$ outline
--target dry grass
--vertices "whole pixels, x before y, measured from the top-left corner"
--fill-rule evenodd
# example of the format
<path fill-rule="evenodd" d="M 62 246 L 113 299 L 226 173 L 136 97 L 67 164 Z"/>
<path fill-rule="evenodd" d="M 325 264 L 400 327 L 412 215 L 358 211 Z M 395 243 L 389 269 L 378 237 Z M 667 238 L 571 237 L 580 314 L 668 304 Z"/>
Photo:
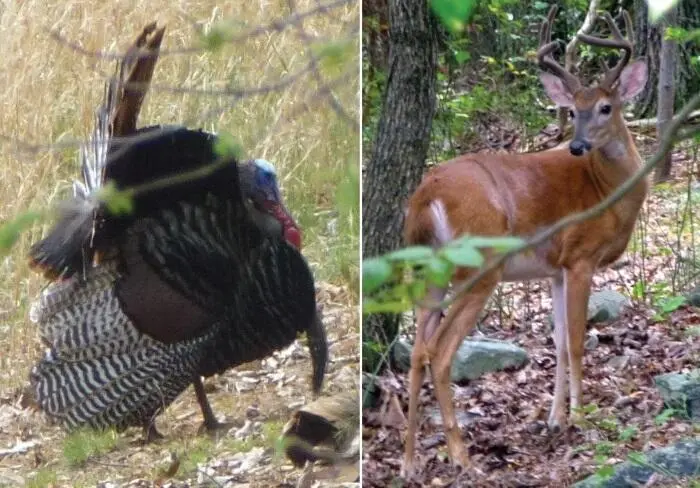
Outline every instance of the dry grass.
<path fill-rule="evenodd" d="M 59 202 L 69 192 L 71 180 L 77 175 L 76 145 L 71 143 L 85 138 L 92 128 L 93 111 L 101 99 L 104 81 L 113 72 L 114 61 L 81 53 L 49 35 L 52 30 L 90 51 L 123 52 L 145 24 L 154 20 L 167 27 L 163 47 L 165 51 L 200 46 L 199 28 L 205 31 L 225 21 L 227 32 L 241 32 L 289 16 L 292 2 L 299 12 L 318 6 L 314 0 L 260 0 L 256 2 L 175 1 L 29 1 L 0 3 L 0 87 L 0 224 L 30 209 L 45 209 Z M 344 324 L 359 335 L 356 312 L 359 268 L 359 211 L 336 206 L 337 187 L 346 179 L 348 166 L 358 164 L 359 137 L 319 93 L 319 81 L 307 74 L 297 83 L 282 90 L 238 100 L 204 91 L 231 88 L 253 88 L 271 85 L 306 66 L 310 50 L 295 26 L 277 32 L 269 32 L 213 50 L 161 55 L 139 124 L 179 124 L 232 134 L 242 146 L 246 156 L 266 158 L 276 164 L 287 203 L 304 231 L 304 252 L 318 279 L 344 287 L 343 302 L 354 324 Z M 12 398 L 17 389 L 26 385 L 29 368 L 42 351 L 35 331 L 27 317 L 28 306 L 46 283 L 27 268 L 25 256 L 30 245 L 44 234 L 47 223 L 27 229 L 7 256 L 0 260 L 0 400 Z M 310 17 L 302 23 L 305 32 L 319 39 L 320 45 L 351 39 L 336 56 L 321 64 L 321 76 L 331 82 L 345 72 L 343 82 L 334 84 L 333 95 L 353 119 L 359 119 L 359 3 L 349 2 L 339 7 Z M 30 151 L 25 144 L 41 146 Z M 349 354 L 358 354 L 356 344 Z"/>

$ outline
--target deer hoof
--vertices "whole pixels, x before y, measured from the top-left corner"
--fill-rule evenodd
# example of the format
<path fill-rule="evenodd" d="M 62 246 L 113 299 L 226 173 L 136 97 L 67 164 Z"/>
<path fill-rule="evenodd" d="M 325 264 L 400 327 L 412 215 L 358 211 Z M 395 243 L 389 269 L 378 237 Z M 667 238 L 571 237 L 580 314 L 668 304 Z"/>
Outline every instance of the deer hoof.
<path fill-rule="evenodd" d="M 566 417 L 564 414 L 560 414 L 553 412 L 550 416 L 548 421 L 548 425 L 549 431 L 553 434 L 557 434 L 563 431 L 566 426 Z"/>

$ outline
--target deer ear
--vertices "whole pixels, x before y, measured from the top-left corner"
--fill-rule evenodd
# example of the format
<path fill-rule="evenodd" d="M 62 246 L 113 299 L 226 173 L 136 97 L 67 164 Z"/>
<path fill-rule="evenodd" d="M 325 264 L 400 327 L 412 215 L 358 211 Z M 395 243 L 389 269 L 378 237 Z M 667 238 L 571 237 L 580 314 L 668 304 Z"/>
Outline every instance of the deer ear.
<path fill-rule="evenodd" d="M 646 85 L 648 73 L 646 61 L 635 61 L 625 67 L 620 75 L 618 93 L 622 101 L 626 101 L 631 99 L 640 93 Z"/>
<path fill-rule="evenodd" d="M 562 107 L 570 107 L 574 105 L 573 96 L 560 78 L 551 74 L 544 72 L 540 74 L 540 79 L 548 95 L 557 106 Z"/>

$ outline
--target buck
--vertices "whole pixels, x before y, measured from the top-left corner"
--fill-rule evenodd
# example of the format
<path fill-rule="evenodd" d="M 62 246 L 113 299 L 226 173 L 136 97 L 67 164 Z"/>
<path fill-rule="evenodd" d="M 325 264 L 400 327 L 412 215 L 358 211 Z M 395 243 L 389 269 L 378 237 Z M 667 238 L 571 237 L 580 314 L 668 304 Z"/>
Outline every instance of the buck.
<path fill-rule="evenodd" d="M 602 17 L 609 27 L 612 39 L 579 34 L 579 40 L 590 45 L 623 50 L 619 62 L 605 73 L 597 85 L 585 88 L 575 75 L 556 62 L 552 56 L 558 41 L 551 41 L 551 28 L 557 8 L 553 6 L 541 27 L 537 56 L 540 67 L 553 73 L 542 72 L 540 79 L 548 95 L 558 106 L 569 108 L 575 132 L 569 146 L 532 153 L 512 154 L 466 154 L 431 169 L 409 200 L 404 225 L 404 238 L 409 245 L 429 245 L 436 248 L 461 235 L 499 236 L 512 235 L 524 238 L 568 215 L 585 210 L 601 201 L 634 173 L 641 165 L 640 157 L 622 116 L 622 105 L 640 92 L 647 82 L 647 65 L 642 61 L 629 63 L 632 52 L 632 24 L 627 11 L 623 13 L 628 38 L 624 37 L 608 12 Z M 502 281 L 551 280 L 556 358 L 554 393 L 548 423 L 550 430 L 557 431 L 567 424 L 567 367 L 571 421 L 575 421 L 575 409 L 582 404 L 582 370 L 587 306 L 594 271 L 617 260 L 625 250 L 648 189 L 648 181 L 642 180 L 622 199 L 596 218 L 568 227 L 527 253 L 516 255 L 485 275 L 466 294 L 456 297 L 446 314 L 430 308 L 416 308 L 417 329 L 409 377 L 409 410 L 402 475 L 411 476 L 417 421 L 417 404 L 426 366 L 430 366 L 435 394 L 440 408 L 450 457 L 453 463 L 465 466 L 469 461 L 455 416 L 450 385 L 451 362 L 458 347 L 472 329 L 494 288 Z M 459 268 L 453 277 L 453 285 L 463 282 L 473 275 L 475 269 Z M 427 295 L 435 302 L 443 301 L 448 289 L 431 286 Z"/>

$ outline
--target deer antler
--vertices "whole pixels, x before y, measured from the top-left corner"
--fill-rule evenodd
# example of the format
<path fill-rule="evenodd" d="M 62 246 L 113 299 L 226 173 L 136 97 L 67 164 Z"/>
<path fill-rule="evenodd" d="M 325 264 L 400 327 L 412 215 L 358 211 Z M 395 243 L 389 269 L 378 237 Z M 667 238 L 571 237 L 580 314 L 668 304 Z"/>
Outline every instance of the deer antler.
<path fill-rule="evenodd" d="M 601 18 L 607 23 L 613 37 L 612 39 L 606 39 L 584 34 L 579 34 L 579 40 L 590 45 L 615 48 L 625 50 L 619 62 L 612 68 L 606 71 L 602 81 L 599 86 L 607 90 L 611 89 L 619 77 L 623 69 L 628 63 L 631 57 L 633 45 L 630 39 L 633 38 L 633 30 L 631 18 L 626 10 L 622 10 L 622 14 L 624 21 L 627 38 L 624 37 L 611 15 L 606 11 Z"/>
<path fill-rule="evenodd" d="M 575 75 L 568 71 L 561 65 L 555 61 L 551 54 L 558 44 L 559 40 L 551 41 L 551 32 L 554 18 L 558 8 L 557 5 L 553 5 L 546 19 L 543 23 L 540 30 L 540 37 L 539 48 L 537 54 L 539 64 L 543 69 L 548 68 L 563 81 L 571 93 L 574 93 L 580 89 L 581 84 L 579 80 Z"/>

